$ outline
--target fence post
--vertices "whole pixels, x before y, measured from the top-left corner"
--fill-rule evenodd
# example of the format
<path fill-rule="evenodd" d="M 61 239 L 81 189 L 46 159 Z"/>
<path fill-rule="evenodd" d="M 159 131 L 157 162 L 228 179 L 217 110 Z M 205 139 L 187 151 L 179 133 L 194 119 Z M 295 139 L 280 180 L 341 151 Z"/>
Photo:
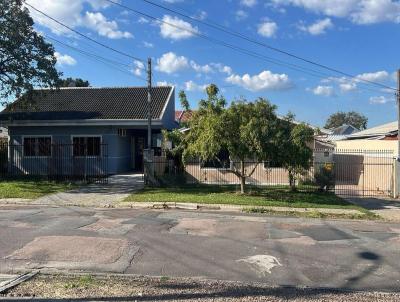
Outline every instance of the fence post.
<path fill-rule="evenodd" d="M 398 159 L 394 159 L 393 178 L 393 198 L 397 198 L 399 197 L 400 187 L 400 160 Z"/>

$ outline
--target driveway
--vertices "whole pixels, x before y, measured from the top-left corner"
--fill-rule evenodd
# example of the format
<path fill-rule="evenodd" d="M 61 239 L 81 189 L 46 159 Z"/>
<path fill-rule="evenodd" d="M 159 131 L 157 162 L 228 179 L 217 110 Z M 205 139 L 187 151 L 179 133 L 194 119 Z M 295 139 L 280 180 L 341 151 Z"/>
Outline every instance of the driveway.
<path fill-rule="evenodd" d="M 369 210 L 375 213 L 385 219 L 389 221 L 400 222 L 400 202 L 398 199 L 382 198 L 366 197 L 368 198 L 343 197 L 348 201 L 354 204 Z"/>
<path fill-rule="evenodd" d="M 398 260 L 400 247 L 400 224 L 365 221 L 341 221 L 293 218 L 289 217 L 271 217 L 247 214 L 199 211 L 131 209 L 96 209 L 76 207 L 23 206 L 1 206 L 0 211 L 0 274 L 35 269 L 43 269 L 55 271 L 114 272 L 156 276 L 185 277 L 204 277 L 214 279 L 264 283 L 268 285 L 291 285 L 317 287 L 333 287 L 359 289 L 398 290 L 400 283 L 400 264 Z"/>
<path fill-rule="evenodd" d="M 133 192 L 142 188 L 144 183 L 142 174 L 121 174 L 110 176 L 107 184 L 92 184 L 68 191 L 45 196 L 31 202 L 32 204 L 55 205 L 59 205 L 63 206 L 74 205 L 87 206 L 102 207 L 115 204 L 123 200 Z"/>

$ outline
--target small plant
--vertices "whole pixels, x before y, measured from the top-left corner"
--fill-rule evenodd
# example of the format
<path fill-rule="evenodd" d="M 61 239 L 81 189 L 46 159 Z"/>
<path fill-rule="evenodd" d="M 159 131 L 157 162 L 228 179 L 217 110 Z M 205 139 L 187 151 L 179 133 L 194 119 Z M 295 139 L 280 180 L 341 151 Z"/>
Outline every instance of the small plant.
<path fill-rule="evenodd" d="M 95 280 L 94 279 L 91 275 L 83 275 L 85 276 L 81 276 L 76 280 L 74 280 L 65 284 L 64 287 L 66 289 L 82 288 L 82 287 L 86 288 L 93 284 Z"/>
<path fill-rule="evenodd" d="M 160 282 L 167 282 L 169 279 L 169 277 L 167 276 L 161 276 L 160 278 Z"/>
<path fill-rule="evenodd" d="M 335 184 L 335 180 L 333 168 L 333 164 L 328 163 L 323 166 L 320 169 L 315 175 L 315 181 L 321 192 L 326 192 L 333 188 Z"/>

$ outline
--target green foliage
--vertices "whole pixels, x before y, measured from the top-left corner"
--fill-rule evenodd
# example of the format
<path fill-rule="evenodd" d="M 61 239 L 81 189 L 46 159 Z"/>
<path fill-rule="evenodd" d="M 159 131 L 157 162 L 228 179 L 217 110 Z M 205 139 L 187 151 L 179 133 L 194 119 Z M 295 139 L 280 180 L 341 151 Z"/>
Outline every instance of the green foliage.
<path fill-rule="evenodd" d="M 310 146 L 313 140 L 314 132 L 310 127 L 303 123 L 297 124 L 294 123 L 294 115 L 289 113 L 284 119 L 280 121 L 279 131 L 276 139 L 280 143 L 278 156 L 279 160 L 288 171 L 289 173 L 289 182 L 292 190 L 296 190 L 296 184 L 297 176 L 305 173 L 310 168 L 313 152 Z"/>
<path fill-rule="evenodd" d="M 55 68 L 56 59 L 53 46 L 45 41 L 43 37 L 33 29 L 33 21 L 27 9 L 22 7 L 22 0 L 15 0 L 3 1 L 0 2 L 0 96 L 2 104 L 6 104 L 10 98 L 14 96 L 18 97 L 28 91 L 32 90 L 34 86 L 45 87 L 57 87 L 60 75 Z"/>
<path fill-rule="evenodd" d="M 354 111 L 348 112 L 344 112 L 340 111 L 331 115 L 326 122 L 325 127 L 325 128 L 330 129 L 342 126 L 344 124 L 346 124 L 351 125 L 360 130 L 362 130 L 366 129 L 368 121 L 368 118 L 361 114 Z"/>
<path fill-rule="evenodd" d="M 187 97 L 184 91 L 182 89 L 179 93 L 179 98 L 181 106 L 182 107 L 184 111 L 189 111 L 190 109 L 190 105 L 187 99 Z"/>
<path fill-rule="evenodd" d="M 333 188 L 335 184 L 335 180 L 333 168 L 331 164 L 327 164 L 323 166 L 316 172 L 315 177 L 315 181 L 318 186 L 320 191 L 328 191 Z"/>
<path fill-rule="evenodd" d="M 89 87 L 90 85 L 89 81 L 81 79 L 82 78 L 73 78 L 69 77 L 65 79 L 61 79 L 59 85 L 61 87 Z"/>

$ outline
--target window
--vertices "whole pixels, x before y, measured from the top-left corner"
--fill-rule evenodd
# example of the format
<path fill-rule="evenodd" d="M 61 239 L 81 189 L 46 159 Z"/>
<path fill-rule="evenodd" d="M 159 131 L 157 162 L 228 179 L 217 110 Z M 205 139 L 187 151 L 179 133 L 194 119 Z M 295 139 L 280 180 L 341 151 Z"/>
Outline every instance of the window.
<path fill-rule="evenodd" d="M 23 141 L 24 155 L 24 156 L 28 157 L 39 156 L 51 156 L 51 137 L 24 137 Z"/>
<path fill-rule="evenodd" d="M 126 137 L 126 133 L 127 133 L 126 129 L 119 128 L 118 131 L 118 136 L 122 137 Z"/>
<path fill-rule="evenodd" d="M 79 157 L 80 156 L 100 156 L 101 154 L 101 141 L 100 137 L 73 137 L 73 156 Z"/>
<path fill-rule="evenodd" d="M 230 167 L 230 163 L 229 152 L 226 150 L 221 150 L 216 157 L 216 159 L 206 160 L 208 161 L 203 162 L 202 167 L 205 168 L 216 168 L 229 169 Z"/>

